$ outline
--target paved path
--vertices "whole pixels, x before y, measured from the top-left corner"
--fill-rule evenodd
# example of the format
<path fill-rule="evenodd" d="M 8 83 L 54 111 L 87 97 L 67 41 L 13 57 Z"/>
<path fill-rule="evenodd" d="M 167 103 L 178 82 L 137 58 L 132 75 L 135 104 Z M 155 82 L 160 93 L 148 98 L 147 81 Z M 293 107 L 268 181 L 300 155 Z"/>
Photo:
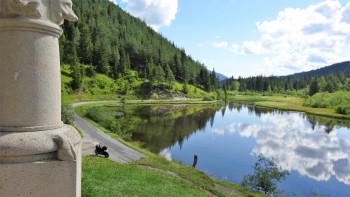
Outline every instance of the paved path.
<path fill-rule="evenodd" d="M 142 158 L 147 156 L 145 155 L 131 148 L 130 148 L 119 142 L 92 125 L 88 122 L 79 116 L 75 112 L 74 117 L 74 124 L 77 128 L 83 132 L 82 147 L 83 151 L 83 155 L 94 155 L 95 145 L 100 143 L 107 146 L 110 155 L 109 159 L 122 163 L 126 163 L 141 159 Z M 103 103 L 101 102 L 83 102 L 81 103 L 75 103 L 71 106 L 74 108 L 78 106 L 83 104 L 94 103 Z"/>

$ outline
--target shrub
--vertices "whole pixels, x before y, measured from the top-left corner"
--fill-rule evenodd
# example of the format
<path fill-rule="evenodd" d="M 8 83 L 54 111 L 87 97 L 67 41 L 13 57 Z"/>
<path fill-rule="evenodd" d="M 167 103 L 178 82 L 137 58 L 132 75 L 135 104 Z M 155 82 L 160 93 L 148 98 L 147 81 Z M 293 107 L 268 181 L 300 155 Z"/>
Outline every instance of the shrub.
<path fill-rule="evenodd" d="M 213 98 L 209 96 L 204 96 L 206 97 L 203 97 L 202 101 L 213 101 L 214 99 Z"/>
<path fill-rule="evenodd" d="M 336 112 L 340 114 L 346 115 L 350 115 L 350 105 L 347 105 L 343 106 L 339 106 L 336 108 Z"/>
<path fill-rule="evenodd" d="M 65 125 L 66 124 L 73 125 L 74 119 L 74 114 L 72 110 L 73 109 L 71 109 L 67 106 L 61 106 L 61 119 Z"/>
<path fill-rule="evenodd" d="M 341 114 L 348 115 L 350 114 L 349 110 L 350 106 L 349 104 L 350 102 L 350 93 L 347 91 L 337 91 L 339 92 L 331 93 L 326 92 L 320 93 L 318 93 L 312 96 L 305 99 L 304 106 L 312 107 L 317 108 L 331 108 L 335 109 L 337 113 Z"/>
<path fill-rule="evenodd" d="M 122 129 L 120 124 L 116 119 L 116 118 L 109 115 L 103 112 L 102 110 L 95 107 L 87 109 L 87 112 L 85 116 L 89 118 L 103 127 L 108 130 L 114 133 L 123 139 L 129 141 L 127 140 L 131 140 L 132 136 L 132 133 L 128 131 Z"/>
<path fill-rule="evenodd" d="M 85 116 L 97 123 L 100 124 L 102 123 L 105 117 L 106 116 L 102 113 L 101 112 L 101 111 L 94 107 L 95 108 L 89 108 L 86 113 Z"/>
<path fill-rule="evenodd" d="M 266 195 L 276 194 L 279 192 L 277 188 L 277 183 L 280 182 L 286 178 L 284 177 L 288 175 L 288 172 L 284 171 L 272 160 L 265 157 L 261 154 L 258 156 L 258 160 L 253 167 L 254 169 L 254 174 L 244 176 L 242 183 L 241 182 L 242 186 L 255 191 L 262 192 Z"/>

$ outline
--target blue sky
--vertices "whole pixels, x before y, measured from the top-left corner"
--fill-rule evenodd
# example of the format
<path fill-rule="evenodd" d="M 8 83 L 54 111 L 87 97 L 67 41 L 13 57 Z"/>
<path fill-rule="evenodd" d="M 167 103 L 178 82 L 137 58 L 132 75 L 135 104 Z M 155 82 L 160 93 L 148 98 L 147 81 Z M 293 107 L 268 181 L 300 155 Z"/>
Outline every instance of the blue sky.
<path fill-rule="evenodd" d="M 350 60 L 350 1 L 344 0 L 114 0 L 114 2 L 131 14 L 144 20 L 150 26 L 180 47 L 185 49 L 186 53 L 190 55 L 195 59 L 205 64 L 209 70 L 213 69 L 227 76 L 242 77 L 261 75 L 285 75 L 314 69 L 342 61 Z"/>

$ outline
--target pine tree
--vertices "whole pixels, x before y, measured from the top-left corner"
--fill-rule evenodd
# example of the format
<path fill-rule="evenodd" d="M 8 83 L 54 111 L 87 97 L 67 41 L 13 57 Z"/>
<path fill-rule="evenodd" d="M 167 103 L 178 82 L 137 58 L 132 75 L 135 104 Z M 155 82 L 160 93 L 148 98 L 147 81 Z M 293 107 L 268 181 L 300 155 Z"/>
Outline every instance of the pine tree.
<path fill-rule="evenodd" d="M 86 25 L 82 25 L 80 38 L 79 43 L 79 47 L 78 54 L 80 62 L 83 64 L 89 65 L 92 64 L 93 45 L 91 37 L 91 34 L 89 29 Z"/>
<path fill-rule="evenodd" d="M 172 71 L 169 66 L 168 64 L 165 69 L 166 79 L 169 84 L 172 84 L 175 80 L 175 78 Z"/>
<path fill-rule="evenodd" d="M 158 66 L 155 66 L 154 71 L 154 79 L 159 85 L 159 83 L 164 81 L 165 77 L 165 74 L 163 69 L 160 65 L 156 65 Z"/>
<path fill-rule="evenodd" d="M 118 75 L 118 70 L 120 63 L 120 56 L 118 47 L 115 47 L 113 51 L 112 52 L 111 61 L 110 59 L 110 64 L 112 68 L 112 77 L 116 79 Z"/>
<path fill-rule="evenodd" d="M 313 80 L 310 85 L 309 90 L 309 96 L 312 96 L 318 92 L 319 92 L 319 88 L 320 90 L 318 83 L 318 81 L 317 80 Z"/>

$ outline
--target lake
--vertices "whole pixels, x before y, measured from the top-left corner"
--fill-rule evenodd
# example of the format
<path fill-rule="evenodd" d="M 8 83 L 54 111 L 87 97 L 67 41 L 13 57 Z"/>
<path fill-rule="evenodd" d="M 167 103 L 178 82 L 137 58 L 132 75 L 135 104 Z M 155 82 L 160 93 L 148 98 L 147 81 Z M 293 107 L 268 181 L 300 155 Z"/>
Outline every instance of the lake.
<path fill-rule="evenodd" d="M 260 108 L 248 105 L 232 103 L 226 106 L 218 105 L 161 105 L 127 106 L 123 108 L 114 107 L 109 110 L 124 114 L 124 118 L 129 119 L 136 125 L 131 128 L 134 140 L 140 141 L 143 147 L 152 151 L 170 160 L 178 160 L 187 165 L 192 165 L 194 154 L 198 155 L 198 162 L 196 168 L 215 178 L 226 180 L 235 183 L 240 183 L 244 175 L 252 173 L 252 167 L 257 160 L 258 155 L 262 154 L 266 157 L 273 158 L 278 165 L 290 173 L 279 186 L 287 195 L 306 196 L 313 194 L 336 196 L 350 196 L 350 120 L 340 120 L 308 115 L 296 112 L 289 112 Z"/>

